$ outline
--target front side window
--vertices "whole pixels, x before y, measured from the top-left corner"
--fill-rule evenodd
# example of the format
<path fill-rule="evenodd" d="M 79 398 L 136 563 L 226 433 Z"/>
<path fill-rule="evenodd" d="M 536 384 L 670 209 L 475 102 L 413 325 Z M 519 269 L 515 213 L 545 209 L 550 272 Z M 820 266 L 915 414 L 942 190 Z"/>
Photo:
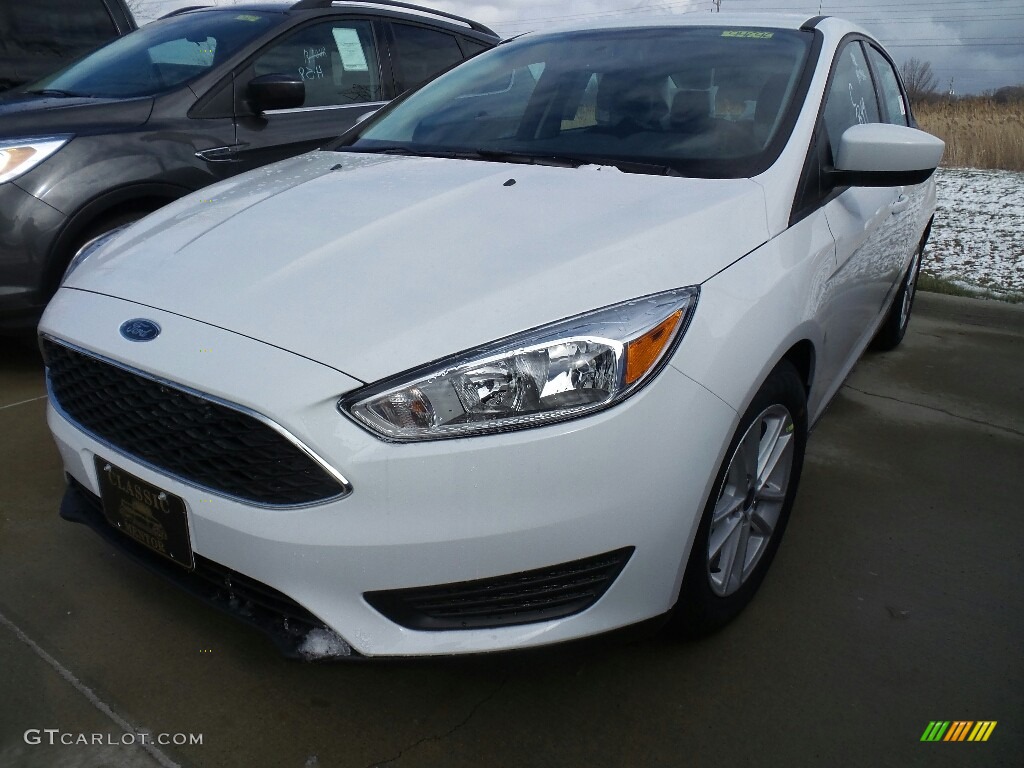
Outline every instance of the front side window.
<path fill-rule="evenodd" d="M 852 125 L 880 122 L 879 108 L 870 72 L 860 42 L 847 43 L 837 58 L 835 68 L 824 111 L 824 118 L 833 159 L 836 155 L 841 134 Z"/>
<path fill-rule="evenodd" d="M 264 32 L 281 18 L 276 14 L 252 12 L 205 11 L 184 14 L 155 22 L 112 42 L 65 69 L 26 88 L 30 92 L 50 91 L 73 95 L 117 98 L 155 95 L 206 74 L 212 67 Z"/>
<path fill-rule="evenodd" d="M 777 155 L 794 116 L 798 87 L 808 61 L 812 33 L 786 30 L 663 27 L 651 29 L 605 30 L 526 37 L 480 54 L 421 89 L 349 141 L 353 150 L 407 149 L 418 152 L 500 153 L 588 162 L 614 160 L 645 173 L 637 164 L 646 164 L 688 175 L 734 177 L 760 172 Z"/>
<path fill-rule="evenodd" d="M 380 71 L 371 22 L 357 20 L 337 20 L 305 27 L 275 43 L 254 60 L 255 75 L 286 74 L 298 77 L 304 81 L 306 97 L 303 107 L 319 107 L 361 103 L 382 100 Z"/>
<path fill-rule="evenodd" d="M 885 121 L 891 124 L 909 126 L 908 113 L 898 78 L 892 65 L 878 50 L 871 46 L 867 46 L 868 54 L 880 87 L 880 93 L 885 109 Z"/>

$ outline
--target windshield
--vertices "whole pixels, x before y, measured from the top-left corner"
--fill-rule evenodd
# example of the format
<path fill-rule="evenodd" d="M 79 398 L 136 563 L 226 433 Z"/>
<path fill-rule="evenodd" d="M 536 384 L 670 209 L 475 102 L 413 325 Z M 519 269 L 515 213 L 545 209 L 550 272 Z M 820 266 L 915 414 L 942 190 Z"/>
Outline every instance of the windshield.
<path fill-rule="evenodd" d="M 469 155 L 475 153 L 483 159 L 610 162 L 632 171 L 722 177 L 751 175 L 751 169 L 767 167 L 792 124 L 786 120 L 814 35 L 798 31 L 709 27 L 654 27 L 532 36 L 504 44 L 465 63 L 413 94 L 347 141 L 350 150 Z"/>
<path fill-rule="evenodd" d="M 60 95 L 102 97 L 131 97 L 155 95 L 201 76 L 274 24 L 280 17 L 275 14 L 252 12 L 211 11 L 185 14 L 155 22 L 112 42 L 57 73 L 24 88 L 29 93 L 45 92 Z"/>

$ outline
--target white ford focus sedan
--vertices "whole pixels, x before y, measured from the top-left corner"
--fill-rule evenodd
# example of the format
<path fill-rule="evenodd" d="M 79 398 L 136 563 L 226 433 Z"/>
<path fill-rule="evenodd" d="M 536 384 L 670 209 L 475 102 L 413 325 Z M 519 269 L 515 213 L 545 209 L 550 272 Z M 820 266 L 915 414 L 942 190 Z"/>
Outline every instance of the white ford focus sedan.
<path fill-rule="evenodd" d="M 908 325 L 921 256 L 935 207 L 934 179 L 943 142 L 917 130 L 893 60 L 865 30 L 834 18 L 736 17 L 725 14 L 624 22 L 523 36 L 486 52 L 398 100 L 326 149 L 263 168 L 190 196 L 79 251 L 40 325 L 50 398 L 49 420 L 69 482 L 60 514 L 88 525 L 135 558 L 201 597 L 268 632 L 286 652 L 307 657 L 436 655 L 522 648 L 589 636 L 663 616 L 676 634 L 705 634 L 733 618 L 756 592 L 778 548 L 797 489 L 808 433 L 867 345 L 897 346 Z"/>

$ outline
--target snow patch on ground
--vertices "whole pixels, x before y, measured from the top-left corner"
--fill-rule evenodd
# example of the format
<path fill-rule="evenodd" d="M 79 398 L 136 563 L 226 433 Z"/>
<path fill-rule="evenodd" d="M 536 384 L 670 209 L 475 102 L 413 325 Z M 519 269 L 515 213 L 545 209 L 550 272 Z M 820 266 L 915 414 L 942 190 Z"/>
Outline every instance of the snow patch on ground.
<path fill-rule="evenodd" d="M 958 283 L 992 289 L 998 292 L 1024 293 L 1024 173 L 956 168 L 940 168 L 937 172 L 937 212 L 922 268 L 926 273 Z"/>
<path fill-rule="evenodd" d="M 305 659 L 310 660 L 352 655 L 352 649 L 342 638 L 332 631 L 321 628 L 314 628 L 306 636 L 302 644 L 298 649 L 299 654 Z"/>

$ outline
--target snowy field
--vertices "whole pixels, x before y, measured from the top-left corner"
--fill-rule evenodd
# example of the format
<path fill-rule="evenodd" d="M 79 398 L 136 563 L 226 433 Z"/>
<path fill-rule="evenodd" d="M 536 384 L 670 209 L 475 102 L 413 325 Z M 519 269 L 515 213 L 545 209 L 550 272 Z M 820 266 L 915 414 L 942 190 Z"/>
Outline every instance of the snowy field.
<path fill-rule="evenodd" d="M 937 211 L 923 266 L 926 273 L 961 284 L 986 288 L 998 293 L 1024 294 L 1024 173 L 956 168 L 940 168 L 937 173 Z"/>

